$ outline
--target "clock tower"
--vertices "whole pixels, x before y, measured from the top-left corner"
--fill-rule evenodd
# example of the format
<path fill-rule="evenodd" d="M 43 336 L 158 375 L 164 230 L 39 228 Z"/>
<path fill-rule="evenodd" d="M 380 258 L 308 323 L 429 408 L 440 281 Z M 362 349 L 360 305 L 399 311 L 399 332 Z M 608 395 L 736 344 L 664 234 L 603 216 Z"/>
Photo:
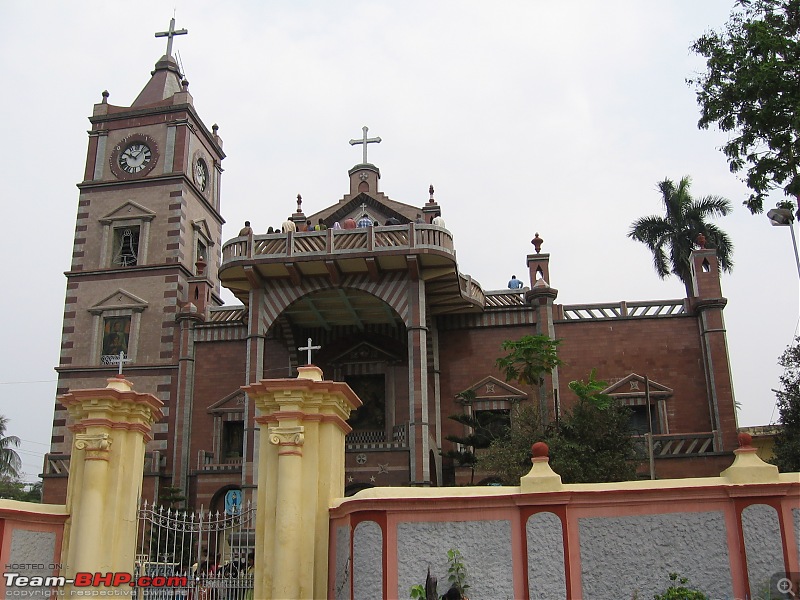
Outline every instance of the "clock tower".
<path fill-rule="evenodd" d="M 190 415 L 180 404 L 192 398 L 186 382 L 192 380 L 180 345 L 189 339 L 184 330 L 203 320 L 208 307 L 220 304 L 218 272 L 221 245 L 220 184 L 224 154 L 216 124 L 209 129 L 196 113 L 189 87 L 172 55 L 173 37 L 187 31 L 174 29 L 174 18 L 168 31 L 155 36 L 168 38 L 167 53 L 158 60 L 148 82 L 130 106 L 111 105 L 108 92 L 103 92 L 101 102 L 93 106 L 86 164 L 79 194 L 72 260 L 67 276 L 67 282 L 57 394 L 63 394 L 74 388 L 104 388 L 108 377 L 121 372 L 135 380 L 137 391 L 153 393 L 165 403 L 164 419 L 153 427 L 153 439 L 148 444 L 151 473 L 175 473 L 175 463 L 186 464 L 175 430 L 187 429 Z M 50 453 L 45 467 L 44 498 L 47 503 L 64 501 L 72 436 L 65 408 L 56 400 Z"/>

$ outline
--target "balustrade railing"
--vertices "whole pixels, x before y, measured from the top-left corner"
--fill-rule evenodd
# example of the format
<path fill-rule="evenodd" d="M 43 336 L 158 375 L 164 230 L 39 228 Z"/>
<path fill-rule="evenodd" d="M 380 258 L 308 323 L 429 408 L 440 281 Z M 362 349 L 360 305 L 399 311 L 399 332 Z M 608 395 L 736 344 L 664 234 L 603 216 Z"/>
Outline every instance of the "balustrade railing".
<path fill-rule="evenodd" d="M 378 252 L 386 252 L 417 247 L 434 248 L 454 254 L 454 247 L 452 235 L 449 231 L 437 226 L 411 223 L 406 226 L 382 226 L 343 230 L 345 229 L 256 235 L 251 237 L 237 237 L 225 243 L 223 247 L 223 263 L 236 260 L 257 257 L 282 257 L 371 251 Z"/>
<path fill-rule="evenodd" d="M 653 435 L 653 454 L 655 458 L 696 456 L 715 452 L 714 444 L 715 432 L 702 432 L 700 433 L 658 434 Z M 636 436 L 640 451 L 644 457 L 647 452 L 647 441 L 646 436 Z"/>
<path fill-rule="evenodd" d="M 346 450 L 396 449 L 403 449 L 407 448 L 407 428 L 406 424 L 395 425 L 392 429 L 392 440 L 387 442 L 385 430 L 372 430 L 356 431 L 352 432 L 346 436 Z"/>
<path fill-rule="evenodd" d="M 198 453 L 197 469 L 203 471 L 239 470 L 242 466 L 243 460 L 241 456 L 233 457 L 225 457 L 217 459 L 214 453 L 209 451 L 201 450 Z"/>
<path fill-rule="evenodd" d="M 596 320 L 622 318 L 663 317 L 687 314 L 685 300 L 681 299 L 674 300 L 644 301 L 611 303 L 564 305 L 562 307 L 563 316 L 565 320 Z"/>

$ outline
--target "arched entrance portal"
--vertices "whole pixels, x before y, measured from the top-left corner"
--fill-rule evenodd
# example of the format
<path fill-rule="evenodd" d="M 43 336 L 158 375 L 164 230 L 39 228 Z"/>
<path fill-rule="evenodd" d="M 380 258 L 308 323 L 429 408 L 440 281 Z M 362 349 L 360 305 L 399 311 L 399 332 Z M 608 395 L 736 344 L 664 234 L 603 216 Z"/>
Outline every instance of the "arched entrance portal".
<path fill-rule="evenodd" d="M 299 350 L 310 337 L 313 345 L 321 348 L 313 351 L 312 362 L 323 370 L 324 378 L 348 383 L 361 399 L 364 405 L 353 413 L 348 421 L 353 430 L 347 437 L 348 484 L 391 485 L 405 484 L 409 481 L 408 438 L 409 407 L 408 334 L 401 315 L 388 303 L 376 295 L 355 287 L 340 287 L 313 291 L 297 299 L 280 314 L 267 336 L 274 344 L 283 346 L 283 358 L 273 351 L 265 353 L 264 372 L 280 367 L 288 360 L 300 366 L 308 361 L 307 351 Z"/>

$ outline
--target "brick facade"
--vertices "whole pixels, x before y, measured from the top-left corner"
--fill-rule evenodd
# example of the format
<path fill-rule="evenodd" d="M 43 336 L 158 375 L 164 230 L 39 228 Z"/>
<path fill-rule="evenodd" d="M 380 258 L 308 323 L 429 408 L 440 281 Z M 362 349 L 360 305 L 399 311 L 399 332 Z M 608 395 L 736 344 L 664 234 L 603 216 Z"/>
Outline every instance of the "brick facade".
<path fill-rule="evenodd" d="M 252 489 L 257 474 L 255 408 L 240 388 L 262 378 L 294 377 L 298 366 L 307 363 L 306 340 L 322 347 L 312 357 L 328 378 L 347 381 L 365 401 L 348 441 L 346 485 L 350 491 L 374 485 L 435 485 L 454 481 L 453 465 L 441 455 L 454 447 L 445 437 L 464 430 L 447 416 L 466 410 L 455 396 L 483 382 L 485 407 L 506 407 L 510 401 L 495 365 L 502 341 L 540 332 L 560 340 L 563 365 L 547 379 L 543 390 L 521 389 L 513 401 L 538 402 L 553 416 L 558 398 L 561 411 L 571 403 L 568 381 L 586 378 L 591 370 L 610 383 L 628 380 L 633 391 L 645 375 L 662 393 L 652 407 L 659 411 L 664 457 L 656 460 L 658 477 L 718 474 L 735 446 L 736 424 L 716 257 L 706 249 L 695 252 L 695 293 L 691 299 L 577 307 L 558 303 L 559 291 L 550 287 L 549 254 L 529 255 L 530 282 L 523 290 L 486 291 L 460 269 L 452 232 L 429 223 L 442 209 L 433 198 L 421 208 L 394 201 L 377 189 L 381 172 L 373 165 L 357 165 L 349 171 L 349 191 L 337 203 L 306 217 L 299 204 L 292 220 L 326 223 L 328 230 L 242 237 L 222 244 L 220 207 L 221 139 L 200 120 L 173 60 L 164 57 L 154 73 L 175 78 L 172 93 L 151 104 L 115 107 L 104 101 L 94 107 L 86 166 L 78 203 L 72 265 L 67 277 L 58 391 L 101 386 L 116 367 L 100 364 L 103 319 L 108 315 L 130 317 L 129 363 L 123 369 L 139 391 L 153 393 L 164 402 L 164 420 L 154 426 L 143 493 L 153 500 L 165 485 L 182 488 L 191 506 L 214 507 L 228 488 Z M 62 502 L 72 438 L 65 410 L 56 401 L 51 452 L 46 458 L 44 494 L 47 502 Z M 115 160 L 132 134 L 150 143 L 157 162 L 139 175 L 121 173 Z M 112 245 L 117 224 L 139 228 L 137 264 L 129 266 L 114 265 Z M 382 224 L 391 218 L 401 223 L 355 230 L 334 229 L 334 223 L 365 216 Z M 192 169 L 200 158 L 211 165 L 209 186 L 196 182 Z M 229 288 L 243 305 L 221 307 L 220 285 Z M 702 446 L 680 442 L 681 435 L 701 440 Z"/>

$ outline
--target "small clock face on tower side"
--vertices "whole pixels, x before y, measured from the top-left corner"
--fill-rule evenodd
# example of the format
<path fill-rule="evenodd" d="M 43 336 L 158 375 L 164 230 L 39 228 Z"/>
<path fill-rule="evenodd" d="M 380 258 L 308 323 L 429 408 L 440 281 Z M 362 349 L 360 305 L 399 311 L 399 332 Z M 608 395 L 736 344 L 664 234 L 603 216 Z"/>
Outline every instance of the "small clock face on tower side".
<path fill-rule="evenodd" d="M 142 142 L 137 141 L 129 145 L 119 154 L 118 161 L 120 168 L 124 171 L 130 174 L 137 174 L 146 168 L 152 159 L 152 152 L 148 145 Z"/>
<path fill-rule="evenodd" d="M 208 170 L 207 166 L 205 162 L 202 158 L 198 158 L 195 162 L 194 167 L 194 178 L 195 182 L 201 191 L 205 191 L 207 186 L 208 180 Z"/>

